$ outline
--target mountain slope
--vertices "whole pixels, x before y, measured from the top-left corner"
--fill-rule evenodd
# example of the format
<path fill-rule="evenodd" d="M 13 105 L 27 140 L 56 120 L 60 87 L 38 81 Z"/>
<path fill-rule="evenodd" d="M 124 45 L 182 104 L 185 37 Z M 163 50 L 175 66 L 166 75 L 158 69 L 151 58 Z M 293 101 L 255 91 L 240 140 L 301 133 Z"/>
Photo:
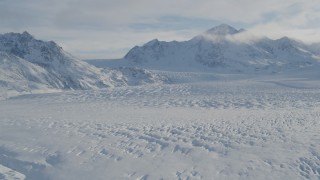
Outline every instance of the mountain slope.
<path fill-rule="evenodd" d="M 74 57 L 66 52 L 54 42 L 47 42 L 36 39 L 25 31 L 24 33 L 9 33 L 0 35 L 0 98 L 18 94 L 22 94 L 36 92 L 44 92 L 60 90 L 82 90 L 97 89 L 120 86 L 131 86 L 147 84 L 160 84 L 169 82 L 168 78 L 146 70 L 137 68 L 116 68 L 112 69 L 108 68 L 98 68 Z"/>
<path fill-rule="evenodd" d="M 18 61 L 22 59 L 30 63 L 23 63 L 29 66 L 31 63 L 39 69 L 41 66 L 42 71 L 46 71 L 47 77 L 43 77 L 47 81 L 43 84 L 46 84 L 50 87 L 60 89 L 94 89 L 108 87 L 112 86 L 107 76 L 101 72 L 101 70 L 95 67 L 77 59 L 67 53 L 53 41 L 47 42 L 34 39 L 29 33 L 25 32 L 21 34 L 17 33 L 8 33 L 0 36 L 0 51 L 9 54 L 9 60 L 12 56 L 16 56 L 13 59 L 22 58 Z M 33 78 L 28 80 L 33 81 Z"/>
<path fill-rule="evenodd" d="M 195 37 L 188 41 L 178 42 L 175 41 L 169 42 L 158 41 L 157 39 L 151 41 L 140 47 L 136 46 L 127 53 L 122 61 L 133 66 L 144 67 L 155 69 L 170 70 L 202 70 L 228 72 L 258 72 L 256 71 L 277 72 L 298 69 L 318 64 L 319 57 L 315 50 L 301 42 L 296 41 L 285 37 L 280 39 L 274 40 L 267 38 L 259 38 L 255 37 L 244 30 L 237 30 L 230 26 L 224 24 L 208 30 L 202 34 Z"/>
<path fill-rule="evenodd" d="M 59 83 L 50 73 L 43 68 L 39 66 L 29 62 L 14 55 L 11 55 L 4 52 L 0 52 L 0 89 L 5 88 L 9 90 L 14 90 L 20 92 L 26 91 L 30 91 L 33 89 L 39 89 L 50 88 L 50 84 L 54 84 Z"/>

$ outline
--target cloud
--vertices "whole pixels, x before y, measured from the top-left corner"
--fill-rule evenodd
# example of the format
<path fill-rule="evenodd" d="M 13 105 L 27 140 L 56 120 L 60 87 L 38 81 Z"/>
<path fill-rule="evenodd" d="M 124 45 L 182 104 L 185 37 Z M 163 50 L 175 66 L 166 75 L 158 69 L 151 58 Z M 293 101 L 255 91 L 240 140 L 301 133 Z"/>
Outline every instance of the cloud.
<path fill-rule="evenodd" d="M 56 41 L 73 54 L 82 58 L 111 58 L 123 56 L 129 48 L 155 38 L 162 40 L 186 40 L 220 23 L 226 23 L 239 28 L 246 28 L 258 34 L 271 36 L 276 38 L 285 35 L 308 41 L 319 41 L 320 19 L 320 4 L 313 0 L 270 0 L 266 1 L 258 0 L 223 0 L 174 0 L 60 0 L 51 1 L 46 0 L 0 0 L 0 32 L 16 31 L 20 32 L 27 30 L 40 39 L 52 40 Z"/>
<path fill-rule="evenodd" d="M 249 30 L 256 34 L 261 35 L 267 36 L 273 38 L 279 38 L 283 36 L 286 36 L 297 39 L 302 40 L 307 43 L 320 42 L 320 24 L 317 22 L 320 22 L 320 14 L 318 13 L 320 9 L 320 4 L 314 1 L 307 2 L 309 3 L 297 3 L 293 4 L 282 11 L 273 21 L 269 21 L 264 23 L 258 23 L 251 27 Z"/>

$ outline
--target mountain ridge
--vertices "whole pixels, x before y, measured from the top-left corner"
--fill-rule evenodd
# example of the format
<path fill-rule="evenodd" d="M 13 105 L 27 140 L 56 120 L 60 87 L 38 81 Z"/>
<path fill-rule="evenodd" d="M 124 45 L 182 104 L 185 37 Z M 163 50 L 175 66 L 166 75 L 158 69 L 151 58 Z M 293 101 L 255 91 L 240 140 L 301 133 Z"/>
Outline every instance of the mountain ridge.
<path fill-rule="evenodd" d="M 221 72 L 249 72 L 268 71 L 273 73 L 297 69 L 318 64 L 319 57 L 319 53 L 308 45 L 296 40 L 285 37 L 273 40 L 266 37 L 256 37 L 245 30 L 238 30 L 226 24 L 223 24 L 212 28 L 197 36 L 189 40 L 179 42 L 175 41 L 167 42 L 155 39 L 146 43 L 142 46 L 136 46 L 127 53 L 121 61 L 132 66 L 162 70 L 174 70 L 176 65 L 181 69 L 195 69 L 200 68 L 200 70 L 207 69 L 208 71 Z"/>
<path fill-rule="evenodd" d="M 275 40 L 265 37 L 254 38 L 247 30 L 237 29 L 223 23 L 222 25 L 212 28 L 199 35 L 187 41 L 174 41 L 168 42 L 154 39 L 141 46 L 136 46 L 129 51 L 122 59 L 110 62 L 113 66 L 108 66 L 104 69 L 96 67 L 78 59 L 63 50 L 59 45 L 52 41 L 43 41 L 36 39 L 26 31 L 22 33 L 8 33 L 0 35 L 0 89 L 14 90 L 20 92 L 29 92 L 39 89 L 82 90 L 102 89 L 110 87 L 129 86 L 148 84 L 171 83 L 171 79 L 167 78 L 165 73 L 159 71 L 177 71 L 181 72 L 188 71 L 199 72 L 222 73 L 226 74 L 230 73 L 255 74 L 266 73 L 268 74 L 294 72 L 305 70 L 313 66 L 313 71 L 319 67 L 320 55 L 320 44 L 308 45 L 287 37 L 283 37 Z"/>
<path fill-rule="evenodd" d="M 59 46 L 53 41 L 42 41 L 36 39 L 26 31 L 21 34 L 19 33 L 7 33 L 0 36 L 0 51 L 9 54 L 13 55 L 40 67 L 46 70 L 50 75 L 51 79 L 48 79 L 47 85 L 50 87 L 60 89 L 92 89 L 99 88 L 108 87 L 112 86 L 107 77 L 102 74 L 99 69 L 81 61 L 72 56 L 66 52 Z"/>
<path fill-rule="evenodd" d="M 96 90 L 121 86 L 133 86 L 147 84 L 167 83 L 169 80 L 165 76 L 159 75 L 149 71 L 137 68 L 117 68 L 113 69 L 107 68 L 104 69 L 96 67 L 76 58 L 62 49 L 60 46 L 53 41 L 44 41 L 36 39 L 26 31 L 22 33 L 10 33 L 0 34 L 0 97 L 6 97 L 9 91 L 13 94 L 22 94 L 42 91 L 71 90 Z"/>

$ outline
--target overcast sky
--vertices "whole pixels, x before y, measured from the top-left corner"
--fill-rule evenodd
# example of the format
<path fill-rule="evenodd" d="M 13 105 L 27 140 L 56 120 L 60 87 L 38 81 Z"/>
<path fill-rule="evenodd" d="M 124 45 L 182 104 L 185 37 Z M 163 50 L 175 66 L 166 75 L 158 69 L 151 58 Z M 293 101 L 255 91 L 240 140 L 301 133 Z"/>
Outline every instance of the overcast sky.
<path fill-rule="evenodd" d="M 0 33 L 27 31 L 38 39 L 55 41 L 67 51 L 82 59 L 103 58 L 122 58 L 130 48 L 136 45 L 140 45 L 152 39 L 167 40 L 186 40 L 210 28 L 223 23 L 228 24 L 238 29 L 245 28 L 257 34 L 277 38 L 283 36 L 288 36 L 308 42 L 320 42 L 320 2 L 316 0 L 0 0 Z"/>

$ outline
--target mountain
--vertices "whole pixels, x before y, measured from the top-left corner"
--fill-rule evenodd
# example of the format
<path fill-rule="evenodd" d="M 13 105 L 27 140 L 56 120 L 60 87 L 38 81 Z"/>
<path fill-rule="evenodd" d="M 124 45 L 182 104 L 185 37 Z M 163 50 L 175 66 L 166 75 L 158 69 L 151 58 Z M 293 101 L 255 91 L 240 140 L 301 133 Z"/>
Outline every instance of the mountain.
<path fill-rule="evenodd" d="M 302 72 L 303 69 L 306 74 L 309 67 L 313 67 L 312 70 L 317 70 L 320 58 L 319 54 L 320 44 L 307 45 L 301 42 L 285 37 L 279 39 L 273 40 L 266 37 L 255 37 L 245 30 L 238 30 L 228 25 L 223 24 L 219 26 L 212 28 L 197 36 L 187 41 L 177 42 L 179 41 L 166 42 L 155 39 L 148 42 L 142 46 L 137 46 L 131 49 L 123 59 L 112 62 L 112 66 L 104 69 L 96 67 L 78 59 L 66 52 L 53 41 L 45 41 L 37 40 L 27 32 L 19 33 L 7 33 L 0 36 L 0 98 L 4 92 L 12 91 L 20 93 L 29 93 L 37 90 L 75 90 L 98 89 L 119 86 L 133 86 L 154 83 L 152 84 L 171 83 L 171 80 L 163 73 L 159 74 L 151 70 L 192 71 L 202 71 L 232 73 L 254 73 L 261 72 L 274 73 L 290 71 L 293 72 Z"/>
<path fill-rule="evenodd" d="M 150 41 L 142 46 L 136 46 L 129 51 L 122 60 L 122 64 L 127 64 L 131 66 L 163 70 L 201 70 L 220 72 L 266 72 L 273 73 L 304 68 L 318 64 L 320 50 L 314 46 L 310 46 L 298 41 L 285 37 L 279 39 L 273 40 L 266 37 L 256 37 L 249 32 L 242 29 L 238 30 L 228 25 L 223 24 L 216 27 L 212 28 L 197 36 L 187 41 L 178 42 L 176 41 L 168 42 L 160 41 L 156 39 Z"/>
<path fill-rule="evenodd" d="M 40 83 L 45 85 L 49 88 L 64 89 L 94 89 L 108 87 L 112 86 L 107 76 L 102 73 L 101 70 L 80 60 L 77 59 L 66 52 L 54 42 L 52 41 L 47 42 L 36 39 L 27 32 L 23 32 L 22 34 L 18 33 L 9 33 L 0 35 L 0 52 L 2 52 L 1 60 L 3 64 L 0 68 L 4 71 L 9 71 L 5 68 L 10 62 L 10 66 L 18 70 L 13 73 L 24 72 L 24 73 L 19 74 L 20 80 L 28 80 L 35 83 Z M 37 78 L 30 76 L 28 76 L 33 73 Z M 36 70 L 38 71 L 31 72 L 31 70 Z M 38 74 L 38 72 L 42 72 L 42 74 Z M 6 72 L 9 74 L 13 72 Z M 28 69 L 30 72 L 26 72 Z M 5 79 L 1 80 L 5 82 Z"/>
<path fill-rule="evenodd" d="M 204 33 L 213 35 L 222 36 L 231 35 L 239 33 L 239 31 L 233 27 L 230 26 L 226 24 L 221 24 L 221 25 L 214 27 L 206 31 L 206 32 Z"/>
<path fill-rule="evenodd" d="M 45 41 L 37 40 L 27 32 L 20 33 L 9 33 L 0 35 L 0 98 L 18 94 L 37 92 L 46 92 L 54 90 L 82 90 L 97 89 L 120 86 L 131 86 L 155 83 L 166 83 L 170 81 L 164 76 L 139 68 L 98 68 L 74 57 L 65 51 L 53 41 Z"/>
<path fill-rule="evenodd" d="M 29 62 L 14 55 L 8 54 L 4 52 L 0 52 L 0 91 L 5 89 L 9 91 L 24 92 L 33 90 L 38 89 L 48 89 L 48 83 L 55 84 L 55 81 L 49 82 L 55 78 L 43 68 L 39 66 Z M 0 97 L 4 95 L 1 93 L 8 93 L 6 92 L 0 93 Z"/>

